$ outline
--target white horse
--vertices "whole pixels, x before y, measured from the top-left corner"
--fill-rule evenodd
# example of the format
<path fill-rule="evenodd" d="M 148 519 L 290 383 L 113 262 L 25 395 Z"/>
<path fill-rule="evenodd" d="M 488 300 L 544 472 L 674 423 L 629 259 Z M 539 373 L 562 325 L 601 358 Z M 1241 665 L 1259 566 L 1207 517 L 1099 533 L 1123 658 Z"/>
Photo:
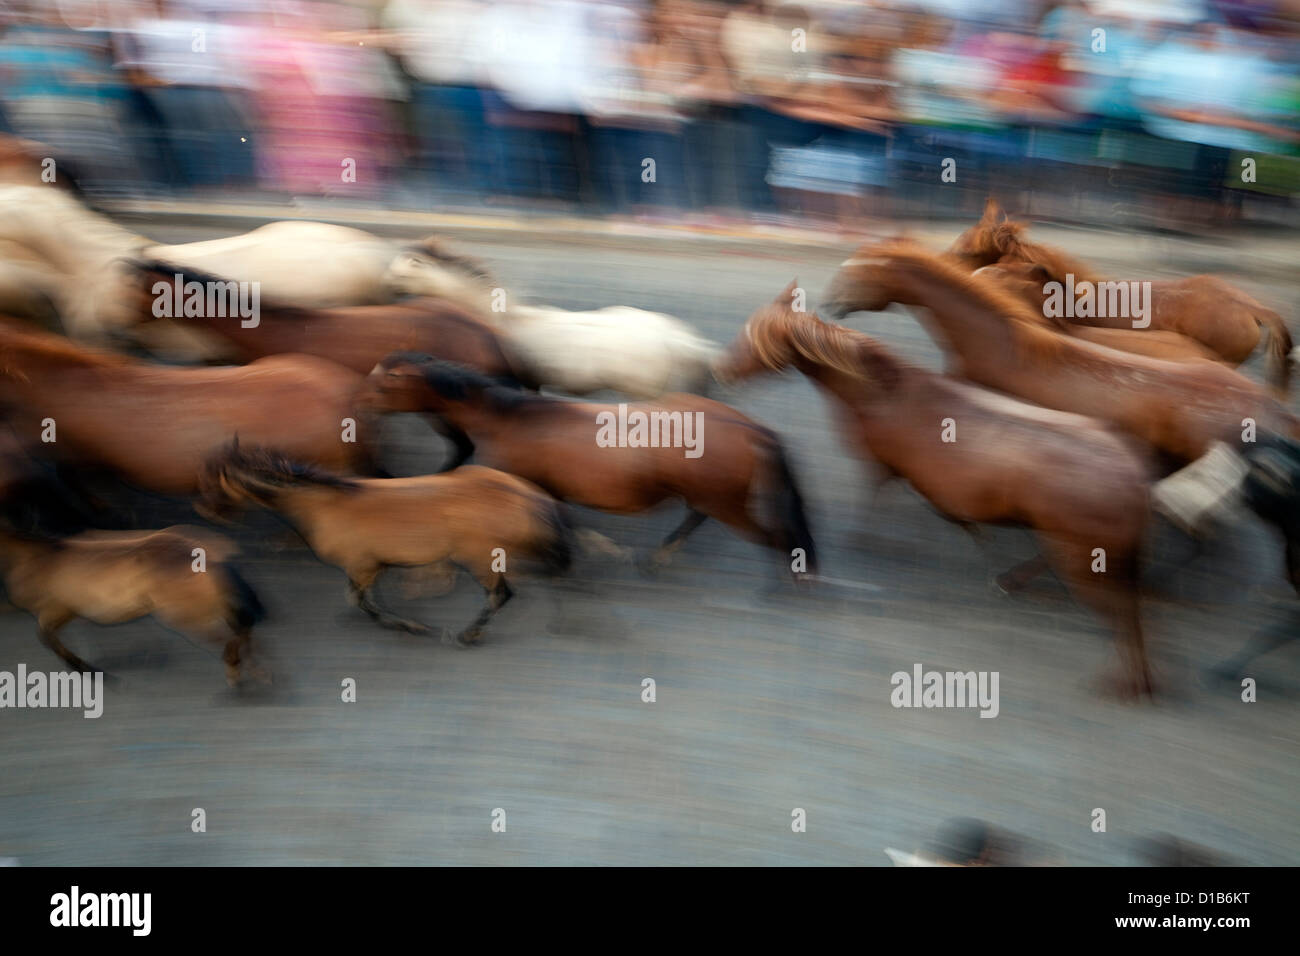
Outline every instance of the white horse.
<path fill-rule="evenodd" d="M 174 263 L 178 267 L 260 284 L 261 301 L 310 308 L 387 303 L 397 297 L 386 276 L 392 261 L 401 251 L 401 245 L 357 229 L 309 221 L 277 221 L 236 236 L 174 245 L 158 244 L 90 210 L 69 193 L 46 186 L 0 185 L 0 302 L 19 312 L 38 292 L 49 296 L 69 336 L 100 343 L 133 324 L 139 300 L 132 283 L 138 281 L 125 260 L 139 258 Z M 189 359 L 220 356 L 218 341 L 192 328 L 158 322 L 138 327 L 131 333 L 156 351 Z"/>
<path fill-rule="evenodd" d="M 684 321 L 668 315 L 618 306 L 583 312 L 514 303 L 479 265 L 446 249 L 434 239 L 410 246 L 393 261 L 388 274 L 391 286 L 404 294 L 433 296 L 455 301 L 498 329 L 505 347 L 536 382 L 580 396 L 607 388 L 639 398 L 652 398 L 670 391 L 704 391 L 712 381 L 711 363 L 722 353 L 718 344 L 703 337 Z"/>

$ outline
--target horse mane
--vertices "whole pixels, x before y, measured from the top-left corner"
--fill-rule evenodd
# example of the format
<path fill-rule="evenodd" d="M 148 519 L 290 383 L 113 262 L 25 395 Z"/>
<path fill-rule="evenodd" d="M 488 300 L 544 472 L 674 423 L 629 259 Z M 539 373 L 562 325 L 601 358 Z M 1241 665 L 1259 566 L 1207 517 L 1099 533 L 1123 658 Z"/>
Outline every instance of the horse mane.
<path fill-rule="evenodd" d="M 886 389 L 894 388 L 906 364 L 891 355 L 874 339 L 855 330 L 825 322 L 814 315 L 797 312 L 787 308 L 774 307 L 762 311 L 747 322 L 745 331 L 757 358 L 770 369 L 782 366 L 781 345 L 785 344 L 801 357 L 817 365 L 828 367 Z"/>
<path fill-rule="evenodd" d="M 1067 274 L 1073 274 L 1076 283 L 1084 281 L 1095 282 L 1100 280 L 1092 269 L 1060 249 L 1030 241 L 1024 238 L 1027 227 L 1026 223 L 1007 220 L 997 223 L 981 221 L 976 227 L 975 237 L 979 249 L 987 255 L 996 255 L 994 262 L 1004 259 L 1023 262 L 1043 267 L 1053 281 L 1065 283 Z"/>
<path fill-rule="evenodd" d="M 424 353 L 412 352 L 394 352 L 382 361 L 382 367 L 389 368 L 397 364 L 411 364 L 420 369 L 427 386 L 439 395 L 454 401 L 467 401 L 476 393 L 482 396 L 487 406 L 496 411 L 511 411 L 526 405 L 553 400 L 523 391 L 516 380 L 493 377 L 465 365 L 436 358 Z"/>
<path fill-rule="evenodd" d="M 64 364 L 88 367 L 118 367 L 132 364 L 132 360 L 127 357 L 108 352 L 83 347 L 61 336 L 23 327 L 19 321 L 0 316 L 0 377 L 20 382 L 29 381 L 23 366 L 37 360 L 47 359 Z"/>
<path fill-rule="evenodd" d="M 907 261 L 917 265 L 931 274 L 942 283 L 956 288 L 968 297 L 1001 313 L 1011 319 L 1036 327 L 1042 326 L 1041 319 L 1032 307 L 996 280 L 985 276 L 975 276 L 964 269 L 954 257 L 943 253 L 934 253 L 917 243 L 907 240 L 890 240 L 872 247 L 872 255 Z"/>
<path fill-rule="evenodd" d="M 210 473 L 243 472 L 269 484 L 280 487 L 303 484 L 310 484 L 342 490 L 357 490 L 360 486 L 357 481 L 293 459 L 277 450 L 256 446 L 241 446 L 236 439 L 209 457 L 204 470 Z"/>
<path fill-rule="evenodd" d="M 493 281 L 491 274 L 480 261 L 453 251 L 438 236 L 430 236 L 406 246 L 407 251 L 427 257 L 445 266 L 458 270 L 471 278 L 484 283 Z"/>

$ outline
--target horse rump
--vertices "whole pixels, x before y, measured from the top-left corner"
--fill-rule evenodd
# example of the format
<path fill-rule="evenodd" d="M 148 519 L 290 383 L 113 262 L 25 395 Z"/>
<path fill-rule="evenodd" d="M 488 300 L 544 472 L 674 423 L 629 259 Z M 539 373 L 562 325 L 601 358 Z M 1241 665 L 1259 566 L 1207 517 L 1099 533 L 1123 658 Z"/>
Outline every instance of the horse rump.
<path fill-rule="evenodd" d="M 802 549 L 806 558 L 807 571 L 814 575 L 817 570 L 817 554 L 800 487 L 791 467 L 783 445 L 776 436 L 772 434 L 768 451 L 770 458 L 770 469 L 773 482 L 772 504 L 773 516 L 777 524 L 774 543 L 788 554 L 796 549 Z"/>

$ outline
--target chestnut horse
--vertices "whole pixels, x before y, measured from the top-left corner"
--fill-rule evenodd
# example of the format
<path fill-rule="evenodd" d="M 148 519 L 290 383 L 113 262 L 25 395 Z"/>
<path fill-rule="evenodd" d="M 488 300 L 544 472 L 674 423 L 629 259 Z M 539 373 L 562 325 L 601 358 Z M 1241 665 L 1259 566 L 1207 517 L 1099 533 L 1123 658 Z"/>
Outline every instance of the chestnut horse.
<path fill-rule="evenodd" d="M 652 565 L 663 565 L 705 519 L 713 517 L 755 542 L 782 551 L 788 559 L 795 549 L 803 549 L 808 572 L 816 571 L 815 550 L 800 493 L 778 436 L 727 405 L 689 394 L 667 395 L 652 403 L 605 405 L 557 399 L 506 387 L 472 370 L 408 352 L 387 357 L 371 374 L 363 403 L 382 412 L 429 411 L 468 435 L 475 445 L 477 462 L 528 479 L 558 499 L 615 514 L 641 513 L 671 498 L 683 499 L 689 511 L 681 525 L 668 536 L 651 558 Z M 632 440 L 636 424 L 641 422 L 640 439 Z M 613 422 L 625 439 L 613 438 Z"/>
<path fill-rule="evenodd" d="M 1108 421 L 1141 438 L 1179 463 L 1194 461 L 1219 440 L 1239 449 L 1249 418 L 1258 432 L 1296 435 L 1300 423 L 1278 400 L 1240 373 L 1208 360 L 1170 362 L 1119 352 L 1045 329 L 1032 308 L 995 282 L 968 274 L 949 256 L 936 255 L 912 242 L 896 241 L 861 247 L 837 272 L 828 295 L 829 309 L 836 317 L 857 310 L 877 311 L 894 302 L 920 307 L 918 316 L 947 355 L 954 374 L 1047 407 L 1071 411 Z"/>
<path fill-rule="evenodd" d="M 261 302 L 255 325 L 233 314 L 203 315 L 172 320 L 186 328 L 198 327 L 226 341 L 236 361 L 247 362 L 272 355 L 295 352 L 323 357 L 365 375 L 384 357 L 398 350 L 416 351 L 465 365 L 489 376 L 535 389 L 537 384 L 518 370 L 519 363 L 509 355 L 495 332 L 464 309 L 446 300 L 425 298 L 389 304 L 319 309 L 291 308 Z M 150 321 L 159 294 L 171 294 L 179 275 L 182 286 L 193 281 L 209 288 L 225 286 L 226 280 L 156 262 L 136 263 L 143 282 L 139 289 L 141 321 Z M 456 448 L 443 470 L 459 467 L 474 450 L 467 436 L 438 424 L 439 430 Z"/>
<path fill-rule="evenodd" d="M 182 368 L 157 365 L 75 345 L 59 336 L 20 329 L 0 321 L 0 403 L 8 407 L 15 436 L 34 453 L 61 461 L 108 469 L 136 487 L 165 494 L 188 495 L 197 490 L 199 472 L 207 453 L 235 436 L 278 445 L 299 458 L 337 470 L 364 473 L 373 471 L 366 443 L 357 439 L 354 398 L 363 377 L 334 363 L 306 355 L 273 356 L 242 367 Z"/>
<path fill-rule="evenodd" d="M 379 360 L 397 350 L 415 350 L 470 367 L 490 376 L 505 379 L 519 379 L 515 366 L 494 331 L 466 310 L 444 300 L 428 298 L 403 300 L 399 303 L 328 308 L 301 308 L 261 302 L 255 322 L 221 308 L 222 315 L 207 315 L 208 302 L 196 303 L 200 314 L 175 320 L 202 326 L 227 341 L 237 361 L 246 362 L 271 355 L 294 352 L 319 356 L 365 375 Z M 140 322 L 156 318 L 153 309 L 160 296 L 173 294 L 176 282 L 225 287 L 232 281 L 154 261 L 135 263 L 142 280 Z"/>
<path fill-rule="evenodd" d="M 1052 281 L 1051 274 L 1042 265 L 1019 262 L 1000 262 L 976 270 L 974 275 L 993 279 L 1028 303 L 1044 324 L 1062 333 L 1096 344 L 1126 352 L 1172 361 L 1182 361 L 1190 359 L 1208 359 L 1235 367 L 1240 362 L 1228 362 L 1202 343 L 1178 332 L 1145 329 L 1111 328 L 1076 324 L 1065 319 L 1049 317 L 1044 306 L 1047 296 L 1043 288 Z"/>
<path fill-rule="evenodd" d="M 868 336 L 791 309 L 793 284 L 772 303 L 755 312 L 713 371 L 723 383 L 792 367 L 809 377 L 833 403 L 846 443 L 856 454 L 908 480 L 942 515 L 972 533 L 977 523 L 1030 527 L 1052 566 L 1075 597 L 1094 609 L 1114 631 L 1123 666 L 1116 686 L 1125 693 L 1149 693 L 1152 684 L 1139 616 L 1139 555 L 1149 511 L 1150 462 L 1132 440 L 1084 416 L 1044 409 L 941 376 L 901 361 Z M 1096 573 L 1097 548 L 1105 550 L 1105 573 Z M 955 440 L 945 441 L 942 434 L 947 419 L 955 429 Z"/>
<path fill-rule="evenodd" d="M 1236 365 L 1245 360 L 1259 344 L 1263 327 L 1269 334 L 1268 346 L 1275 385 L 1284 392 L 1290 386 L 1292 337 L 1282 317 L 1223 279 L 1206 274 L 1177 279 L 1151 280 L 1150 329 L 1179 332 L 1204 344 L 1227 362 Z M 1024 239 L 1025 224 L 1010 221 L 993 200 L 988 200 L 981 220 L 958 237 L 949 250 L 972 269 L 997 263 L 1018 262 L 1043 266 L 1050 280 L 1065 284 L 1067 275 L 1074 275 L 1074 285 L 1103 281 L 1091 269 L 1058 250 Z M 1121 316 L 1076 319 L 1079 324 L 1131 329 L 1131 319 Z"/>

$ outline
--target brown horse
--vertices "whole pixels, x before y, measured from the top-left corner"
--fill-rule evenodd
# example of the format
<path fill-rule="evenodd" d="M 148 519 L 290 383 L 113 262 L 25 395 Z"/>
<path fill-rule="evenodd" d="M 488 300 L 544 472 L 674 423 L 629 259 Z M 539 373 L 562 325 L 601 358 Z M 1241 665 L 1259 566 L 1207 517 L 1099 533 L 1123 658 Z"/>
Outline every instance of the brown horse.
<path fill-rule="evenodd" d="M 1044 409 L 946 378 L 897 359 L 871 337 L 791 310 L 793 284 L 771 304 L 756 311 L 714 370 L 720 381 L 733 381 L 793 366 L 811 379 L 833 402 L 845 440 L 854 453 L 908 480 L 942 515 L 972 533 L 977 523 L 1028 527 L 1034 531 L 1050 564 L 1077 599 L 1096 610 L 1114 631 L 1124 667 L 1118 687 L 1127 693 L 1148 693 L 1151 681 L 1139 617 L 1139 552 L 1149 512 L 1147 494 L 1151 465 L 1131 440 L 1086 417 Z M 1100 553 L 1104 553 L 1104 574 L 1096 569 Z M 949 423 L 953 430 L 946 441 L 943 432 Z"/>
<path fill-rule="evenodd" d="M 177 321 L 199 325 L 227 342 L 237 361 L 246 362 L 271 355 L 295 352 L 319 356 L 363 374 L 370 372 L 379 360 L 397 350 L 414 350 L 470 367 L 487 375 L 507 379 L 519 379 L 519 373 L 494 331 L 466 310 L 445 300 L 428 298 L 404 300 L 398 303 L 319 309 L 294 308 L 261 302 L 256 319 L 246 320 L 222 307 L 219 315 L 208 315 L 206 297 L 195 315 Z M 158 262 L 136 262 L 141 281 L 141 321 L 154 319 L 153 305 L 161 295 L 171 295 L 176 283 L 224 286 L 230 281 Z"/>
<path fill-rule="evenodd" d="M 1075 412 L 1111 422 L 1143 439 L 1178 463 L 1191 462 L 1220 440 L 1236 448 L 1249 434 L 1249 418 L 1257 431 L 1296 435 L 1300 422 L 1265 389 L 1233 370 L 1209 361 L 1168 362 L 1115 351 L 1046 329 L 1031 308 L 995 282 L 969 275 L 951 257 L 934 254 L 911 242 L 896 241 L 862 247 L 836 274 L 828 298 L 836 316 L 856 310 L 877 311 L 894 302 L 918 306 L 921 321 L 948 355 L 952 370 L 962 377 L 1050 408 Z"/>
<path fill-rule="evenodd" d="M 1176 331 L 1203 343 L 1225 361 L 1237 366 L 1259 346 L 1262 328 L 1269 333 L 1269 351 L 1275 385 L 1284 392 L 1290 384 L 1292 337 L 1283 318 L 1225 280 L 1207 274 L 1178 279 L 1151 281 L 1150 330 Z M 949 250 L 972 269 L 997 263 L 1016 262 L 1042 266 L 1050 280 L 1064 284 L 1072 274 L 1074 286 L 1102 281 L 1091 269 L 1058 250 L 1024 239 L 1025 224 L 1010 221 L 993 200 L 989 200 L 980 221 L 957 238 Z M 1080 324 L 1131 329 L 1131 318 L 1122 316 L 1077 319 Z"/>
<path fill-rule="evenodd" d="M 605 405 L 563 400 L 507 388 L 469 369 L 404 352 L 385 359 L 371 374 L 365 404 L 384 412 L 427 411 L 441 417 L 473 439 L 478 462 L 526 478 L 561 500 L 616 514 L 640 513 L 672 498 L 682 498 L 689 510 L 685 519 L 652 556 L 651 565 L 662 565 L 704 520 L 714 517 L 749 539 L 789 555 L 802 548 L 809 572 L 815 570 L 815 550 L 799 491 L 778 436 L 731 407 L 690 394 L 668 395 L 652 403 Z"/>
<path fill-rule="evenodd" d="M 384 357 L 398 350 L 417 351 L 470 367 L 486 375 L 534 389 L 538 386 L 508 353 L 494 331 L 466 310 L 444 299 L 421 298 L 390 304 L 317 309 L 281 307 L 261 302 L 256 320 L 246 319 L 223 307 L 218 315 L 205 314 L 174 320 L 197 326 L 225 341 L 237 361 L 247 362 L 272 355 L 296 352 L 325 358 L 365 375 Z M 145 321 L 154 318 L 153 307 L 159 295 L 170 295 L 178 280 L 182 287 L 193 281 L 205 288 L 220 288 L 227 280 L 158 263 L 136 263 L 142 279 L 140 317 Z M 468 437 L 440 424 L 437 429 L 453 444 L 455 451 L 442 468 L 449 471 L 461 465 L 474 451 Z"/>
<path fill-rule="evenodd" d="M 1088 342 L 1125 352 L 1173 361 L 1204 359 L 1222 362 L 1234 367 L 1238 364 L 1226 362 L 1217 353 L 1198 341 L 1180 333 L 1148 329 L 1110 328 L 1076 324 L 1065 319 L 1049 317 L 1045 304 L 1048 297 L 1044 289 L 1052 279 L 1050 273 L 1042 265 L 1019 262 L 1001 262 L 975 270 L 974 275 L 993 279 L 1026 302 L 1045 325 Z"/>
<path fill-rule="evenodd" d="M 301 355 L 275 356 L 241 367 L 181 368 L 157 365 L 75 345 L 58 336 L 20 329 L 0 321 L 0 403 L 8 407 L 16 436 L 29 448 L 47 458 L 108 469 L 139 489 L 185 496 L 197 490 L 200 468 L 209 452 L 237 435 L 258 442 L 275 443 L 302 460 L 353 473 L 373 472 L 370 453 L 358 436 L 354 396 L 364 379 L 355 372 L 319 358 Z"/>
<path fill-rule="evenodd" d="M 525 480 L 487 468 L 468 466 L 446 474 L 394 479 L 352 480 L 294 462 L 279 453 L 232 443 L 207 461 L 202 482 L 205 509 L 220 516 L 244 501 L 277 511 L 289 521 L 322 560 L 343 569 L 348 577 L 348 599 L 382 625 L 418 633 L 428 631 L 424 625 L 390 615 L 375 602 L 372 588 L 385 568 L 435 566 L 450 575 L 455 565 L 467 569 L 484 588 L 487 603 L 479 616 L 456 637 L 463 646 L 477 642 L 492 616 L 514 595 L 505 578 L 506 566 L 530 559 L 541 560 L 552 573 L 567 569 L 571 554 L 571 535 L 558 502 Z"/>
<path fill-rule="evenodd" d="M 95 669 L 64 646 L 57 635 L 61 628 L 79 616 L 100 624 L 116 624 L 151 615 L 168 627 L 195 638 L 224 640 L 224 659 L 227 681 L 232 687 L 241 681 L 241 663 L 248 659 L 251 629 L 266 613 L 256 595 L 227 559 L 237 550 L 227 538 L 200 529 L 177 526 L 157 531 L 95 531 L 64 538 L 41 538 L 0 532 L 0 570 L 11 602 L 37 617 L 40 639 L 73 668 L 86 672 Z M 250 675 L 264 679 L 267 675 L 258 667 Z"/>

